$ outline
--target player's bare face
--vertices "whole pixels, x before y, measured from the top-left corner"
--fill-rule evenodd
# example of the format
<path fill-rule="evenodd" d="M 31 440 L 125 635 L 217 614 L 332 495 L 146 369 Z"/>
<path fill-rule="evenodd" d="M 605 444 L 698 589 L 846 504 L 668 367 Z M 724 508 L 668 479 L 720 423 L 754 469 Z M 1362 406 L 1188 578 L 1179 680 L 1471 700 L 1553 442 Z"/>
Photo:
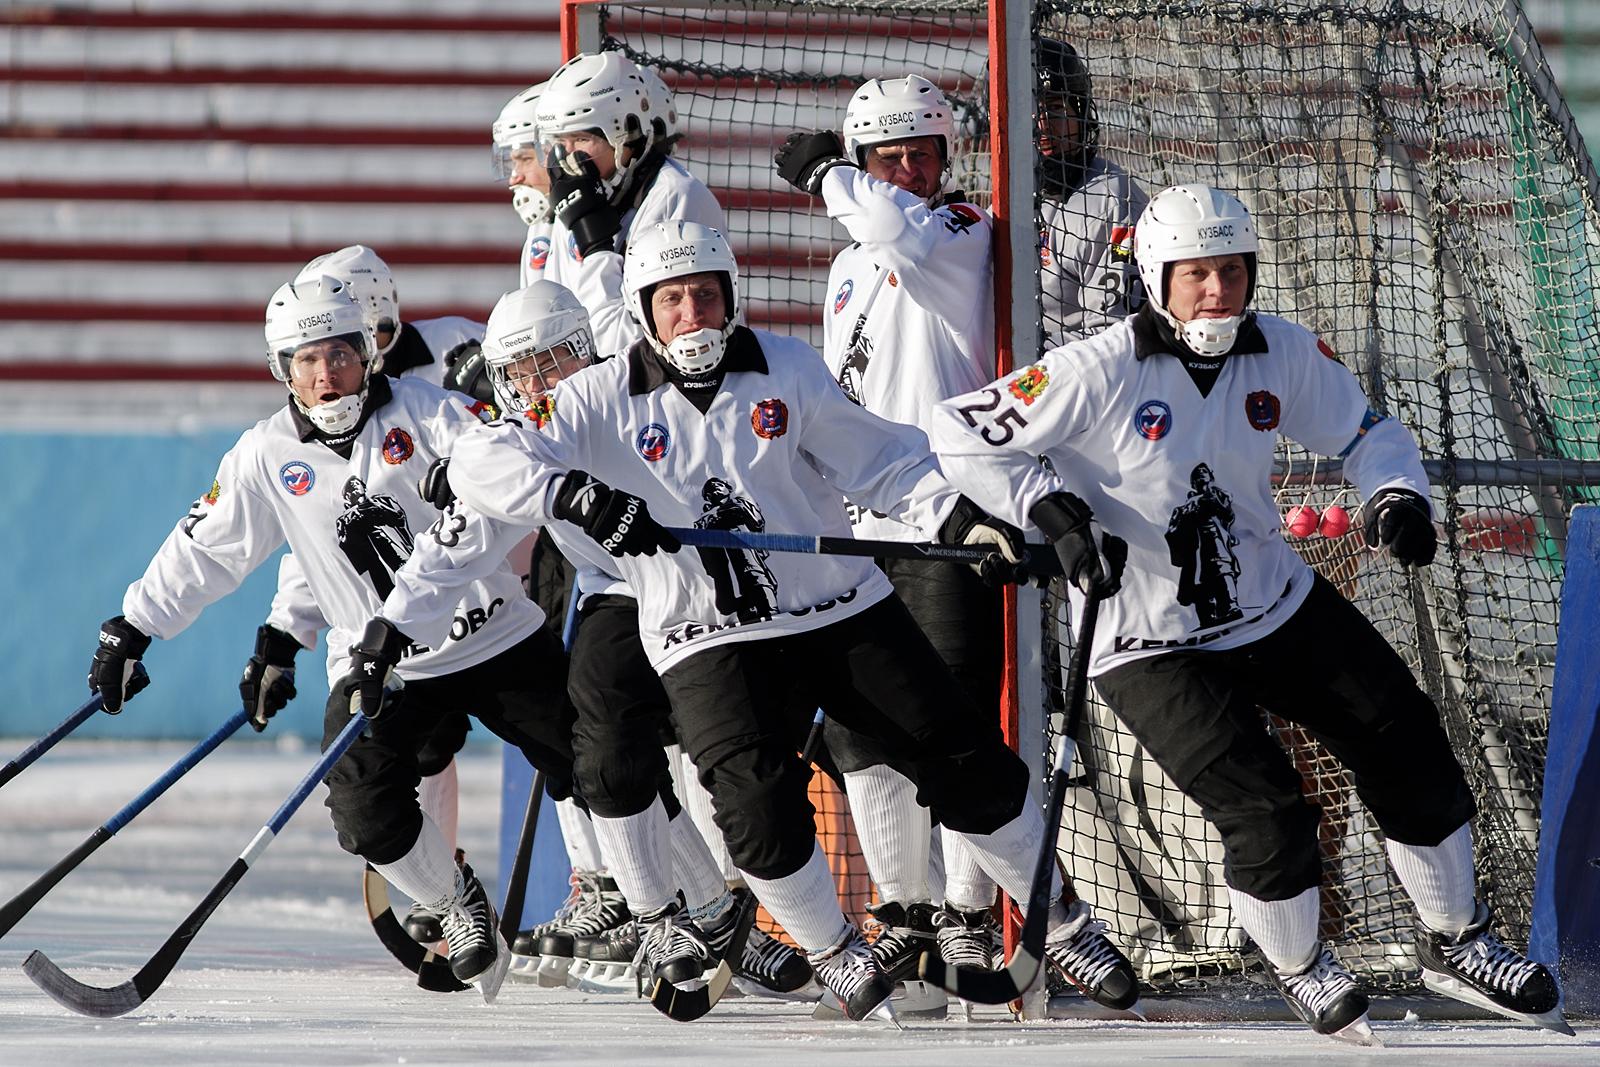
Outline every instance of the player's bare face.
<path fill-rule="evenodd" d="M 938 137 L 926 136 L 885 143 L 868 148 L 866 154 L 866 171 L 874 178 L 891 183 L 921 198 L 931 197 L 938 190 L 943 167 Z"/>
<path fill-rule="evenodd" d="M 537 144 L 518 145 L 509 155 L 512 169 L 508 182 L 508 187 L 525 186 L 547 194 L 550 188 L 550 176 L 544 165 Z"/>
<path fill-rule="evenodd" d="M 1171 269 L 1167 309 L 1180 323 L 1199 318 L 1221 318 L 1243 314 L 1248 287 L 1248 268 L 1241 254 L 1178 261 Z"/>
<path fill-rule="evenodd" d="M 330 339 L 303 345 L 296 350 L 289 363 L 290 388 L 307 408 L 327 403 L 358 392 L 362 383 L 364 363 L 359 353 L 344 340 Z"/>
<path fill-rule="evenodd" d="M 1045 157 L 1068 156 L 1076 152 L 1081 140 L 1081 124 L 1076 111 L 1068 99 L 1060 97 L 1046 99 L 1036 121 L 1037 150 Z"/>
<path fill-rule="evenodd" d="M 705 328 L 720 329 L 727 325 L 728 312 L 720 276 L 717 272 L 705 272 L 658 284 L 651 296 L 651 313 L 660 343 L 668 344 L 677 337 Z"/>
<path fill-rule="evenodd" d="M 561 134 L 554 137 L 556 143 L 567 155 L 582 151 L 593 161 L 602 180 L 610 180 L 616 173 L 616 154 L 611 144 L 600 134 L 589 131 L 569 134 Z"/>

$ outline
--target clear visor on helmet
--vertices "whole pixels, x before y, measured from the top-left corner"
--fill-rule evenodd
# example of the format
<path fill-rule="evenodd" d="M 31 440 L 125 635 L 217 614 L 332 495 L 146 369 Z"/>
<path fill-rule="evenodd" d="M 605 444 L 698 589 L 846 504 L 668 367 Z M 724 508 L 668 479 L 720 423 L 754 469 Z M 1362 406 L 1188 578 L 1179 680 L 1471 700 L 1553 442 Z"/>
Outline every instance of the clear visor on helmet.
<path fill-rule="evenodd" d="M 565 378 L 589 365 L 593 357 L 592 337 L 586 329 L 579 329 L 550 347 L 524 349 L 507 359 L 498 357 L 487 367 L 491 383 L 503 405 L 513 411 L 525 411 L 539 395 L 554 387 Z"/>
<path fill-rule="evenodd" d="M 536 130 L 530 128 L 518 134 L 519 140 L 508 144 L 497 143 L 492 146 L 492 164 L 495 175 L 501 182 L 509 184 L 521 168 L 525 175 L 528 167 L 542 165 L 542 157 Z"/>
<path fill-rule="evenodd" d="M 367 361 L 364 354 L 365 342 L 359 332 L 322 338 L 278 350 L 274 354 L 285 381 L 292 385 L 314 385 L 324 366 L 330 375 L 337 375 L 362 366 Z"/>

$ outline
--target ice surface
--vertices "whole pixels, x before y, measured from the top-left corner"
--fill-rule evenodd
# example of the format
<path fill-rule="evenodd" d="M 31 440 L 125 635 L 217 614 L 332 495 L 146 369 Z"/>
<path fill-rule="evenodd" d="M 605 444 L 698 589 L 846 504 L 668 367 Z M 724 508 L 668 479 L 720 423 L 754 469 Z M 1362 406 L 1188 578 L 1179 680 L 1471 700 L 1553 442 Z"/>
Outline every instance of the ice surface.
<path fill-rule="evenodd" d="M 80 980 L 108 986 L 128 979 L 223 872 L 312 761 L 311 752 L 242 737 L 222 747 L 57 887 L 0 944 L 0 1065 L 178 1067 L 239 1064 L 682 1063 L 790 1065 L 993 1064 L 1271 1063 L 1275 1065 L 1418 1060 L 1511 1064 L 1600 1063 L 1600 1028 L 1582 1023 L 1576 1040 L 1500 1023 L 1375 1023 L 1388 1049 L 1363 1051 L 1342 1047 L 1287 1022 L 1217 1025 L 1102 1022 L 1014 1023 L 998 1012 L 982 1012 L 974 1023 L 910 1024 L 900 1033 L 875 1025 L 813 1022 L 803 1005 L 729 998 L 696 1024 L 673 1024 L 633 997 L 592 995 L 509 983 L 492 1009 L 472 994 L 440 995 L 420 991 L 370 934 L 359 897 L 359 863 L 339 850 L 318 792 L 207 924 L 167 982 L 141 1009 L 122 1019 L 98 1021 L 72 1015 L 45 997 L 20 973 L 21 960 L 37 947 Z M 130 799 L 184 750 L 184 745 L 121 745 L 67 741 L 0 791 L 0 890 L 7 900 Z M 472 860 L 493 871 L 499 778 L 497 750 L 474 746 L 462 757 L 462 838 Z M 26 742 L 0 742 L 7 758 Z"/>

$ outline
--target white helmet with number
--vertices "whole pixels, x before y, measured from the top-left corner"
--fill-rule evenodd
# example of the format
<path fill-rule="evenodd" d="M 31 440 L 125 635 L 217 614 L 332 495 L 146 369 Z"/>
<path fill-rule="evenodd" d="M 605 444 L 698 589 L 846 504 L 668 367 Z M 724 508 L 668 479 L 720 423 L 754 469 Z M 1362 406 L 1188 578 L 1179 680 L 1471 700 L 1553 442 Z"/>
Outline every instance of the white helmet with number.
<path fill-rule="evenodd" d="M 488 317 L 482 350 L 497 403 L 506 414 L 528 410 L 539 393 L 592 361 L 595 347 L 588 312 L 572 292 L 555 281 L 540 280 L 520 290 L 503 294 Z M 531 374 L 539 380 L 540 389 L 523 389 L 517 384 Z M 564 355 L 554 351 L 565 346 Z M 514 367 L 522 373 L 511 374 Z"/>
<path fill-rule="evenodd" d="M 1224 318 L 1198 318 L 1180 324 L 1168 309 L 1168 265 L 1179 261 L 1237 254 L 1243 255 L 1250 279 L 1245 298 L 1246 309 L 1253 294 L 1257 267 L 1258 238 L 1247 208 L 1233 195 L 1201 184 L 1171 186 L 1152 197 L 1137 222 L 1135 233 L 1135 256 L 1149 302 L 1193 351 L 1202 355 L 1218 355 L 1228 352 L 1249 312 Z"/>
<path fill-rule="evenodd" d="M 296 277 L 296 282 L 312 280 L 325 275 L 337 278 L 347 283 L 366 316 L 373 336 L 386 331 L 391 333 L 389 341 L 375 352 L 376 369 L 380 369 L 382 357 L 392 348 L 399 336 L 401 326 L 397 288 L 388 265 L 368 246 L 356 244 L 316 257 L 302 268 Z"/>
<path fill-rule="evenodd" d="M 614 195 L 624 189 L 638 163 L 656 139 L 656 104 L 638 65 L 618 51 L 577 55 L 559 68 L 546 83 L 535 112 L 541 143 L 552 149 L 558 136 L 598 129 L 616 152 L 616 173 L 607 183 Z"/>
<path fill-rule="evenodd" d="M 948 169 L 954 137 L 954 121 L 952 109 L 941 90 L 925 77 L 910 75 L 899 79 L 871 79 L 857 89 L 847 105 L 843 134 L 846 153 L 859 166 L 865 167 L 866 150 L 874 145 L 916 137 L 933 136 L 939 138 L 941 154 Z"/>
<path fill-rule="evenodd" d="M 502 182 L 509 182 L 515 168 L 513 153 L 520 148 L 539 149 L 539 134 L 536 120 L 537 104 L 547 83 L 542 82 L 520 92 L 505 105 L 492 126 L 493 160 L 495 172 Z M 545 193 L 530 186 L 520 184 L 512 188 L 512 204 L 519 217 L 529 226 L 550 221 L 552 217 L 551 206 Z"/>
<path fill-rule="evenodd" d="M 269 368 L 277 380 L 290 385 L 292 359 L 297 350 L 307 344 L 332 339 L 342 340 L 358 353 L 365 367 L 358 392 L 329 402 L 307 406 L 291 388 L 295 404 L 318 428 L 331 435 L 346 432 L 358 423 L 367 390 L 367 383 L 374 368 L 375 341 L 367 318 L 345 280 L 328 275 L 307 279 L 303 277 L 279 287 L 268 304 L 264 318 Z"/>
<path fill-rule="evenodd" d="M 733 333 L 740 313 L 738 267 L 726 238 L 718 230 L 695 222 L 670 221 L 655 224 L 631 235 L 624 257 L 624 300 L 652 347 L 675 368 L 687 375 L 705 374 L 715 370 L 722 362 L 728 337 Z M 721 328 L 706 327 L 663 344 L 656 333 L 649 299 L 656 286 L 666 281 L 714 271 L 723 275 L 727 320 Z"/>

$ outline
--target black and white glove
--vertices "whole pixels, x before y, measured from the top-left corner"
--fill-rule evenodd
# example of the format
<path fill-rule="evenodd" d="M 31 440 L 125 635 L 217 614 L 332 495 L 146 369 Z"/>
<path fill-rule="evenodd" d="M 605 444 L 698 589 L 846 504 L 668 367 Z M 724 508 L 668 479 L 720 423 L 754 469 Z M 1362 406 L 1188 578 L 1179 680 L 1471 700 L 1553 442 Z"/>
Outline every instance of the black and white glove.
<path fill-rule="evenodd" d="M 963 494 L 958 499 L 954 509 L 941 528 L 938 539 L 944 544 L 988 547 L 992 550 L 980 562 L 969 564 L 985 583 L 991 586 L 1026 581 L 1026 573 L 1020 566 L 1023 543 L 1021 532 L 1011 525 L 989 515 Z"/>
<path fill-rule="evenodd" d="M 348 699 L 351 716 L 360 713 L 371 719 L 376 719 L 397 703 L 403 683 L 393 672 L 411 639 L 380 617 L 373 617 L 367 624 L 358 642 L 351 646 L 351 669 L 337 684 L 341 693 Z"/>
<path fill-rule="evenodd" d="M 454 502 L 455 497 L 449 483 L 448 473 L 449 457 L 443 457 L 433 461 L 418 480 L 417 489 L 420 498 L 442 512 Z"/>
<path fill-rule="evenodd" d="M 1428 502 L 1415 492 L 1400 487 L 1381 490 L 1364 506 L 1365 520 L 1364 533 L 1366 544 L 1374 550 L 1387 548 L 1394 559 L 1403 566 L 1426 566 L 1432 562 L 1436 554 L 1437 538 Z"/>
<path fill-rule="evenodd" d="M 264 731 L 269 720 L 295 697 L 294 674 L 295 657 L 301 646 L 295 638 L 273 626 L 264 624 L 258 628 L 254 653 L 246 663 L 239 685 L 243 705 L 250 713 L 249 724 L 258 733 Z"/>
<path fill-rule="evenodd" d="M 813 195 L 818 195 L 823 176 L 835 166 L 855 166 L 846 156 L 844 143 L 836 131 L 826 130 L 812 132 L 798 131 L 789 135 L 774 157 L 774 164 L 779 176 L 801 191 Z"/>
<path fill-rule="evenodd" d="M 479 341 L 466 341 L 450 350 L 444 357 L 441 381 L 444 388 L 462 393 L 485 405 L 494 405 L 495 399 L 492 384 L 487 373 L 487 364 Z"/>
<path fill-rule="evenodd" d="M 1052 543 L 1060 560 L 1065 579 L 1086 594 L 1093 594 L 1103 599 L 1114 595 L 1120 588 L 1120 580 L 1127 557 L 1127 543 L 1120 538 L 1105 532 L 1093 520 L 1093 513 L 1087 504 L 1070 492 L 1056 492 L 1045 497 L 1032 507 L 1028 516 Z"/>
<path fill-rule="evenodd" d="M 681 547 L 677 539 L 651 516 L 643 499 L 609 487 L 580 470 L 573 470 L 565 477 L 557 494 L 553 509 L 554 517 L 576 524 L 612 556 L 654 555 L 658 549 L 673 552 Z"/>
<path fill-rule="evenodd" d="M 584 255 L 603 250 L 614 250 L 614 240 L 621 227 L 621 215 L 610 201 L 609 192 L 601 178 L 595 164 L 586 153 L 577 152 L 558 158 L 553 155 L 548 165 L 551 181 L 550 197 L 556 215 L 574 237 L 579 252 Z"/>
<path fill-rule="evenodd" d="M 93 657 L 87 680 L 90 691 L 102 694 L 102 706 L 108 714 L 118 714 L 125 703 L 149 684 L 148 675 L 136 669 L 140 660 L 151 644 L 151 638 L 127 622 L 121 614 L 107 620 L 102 624 L 98 637 L 98 647 Z"/>

